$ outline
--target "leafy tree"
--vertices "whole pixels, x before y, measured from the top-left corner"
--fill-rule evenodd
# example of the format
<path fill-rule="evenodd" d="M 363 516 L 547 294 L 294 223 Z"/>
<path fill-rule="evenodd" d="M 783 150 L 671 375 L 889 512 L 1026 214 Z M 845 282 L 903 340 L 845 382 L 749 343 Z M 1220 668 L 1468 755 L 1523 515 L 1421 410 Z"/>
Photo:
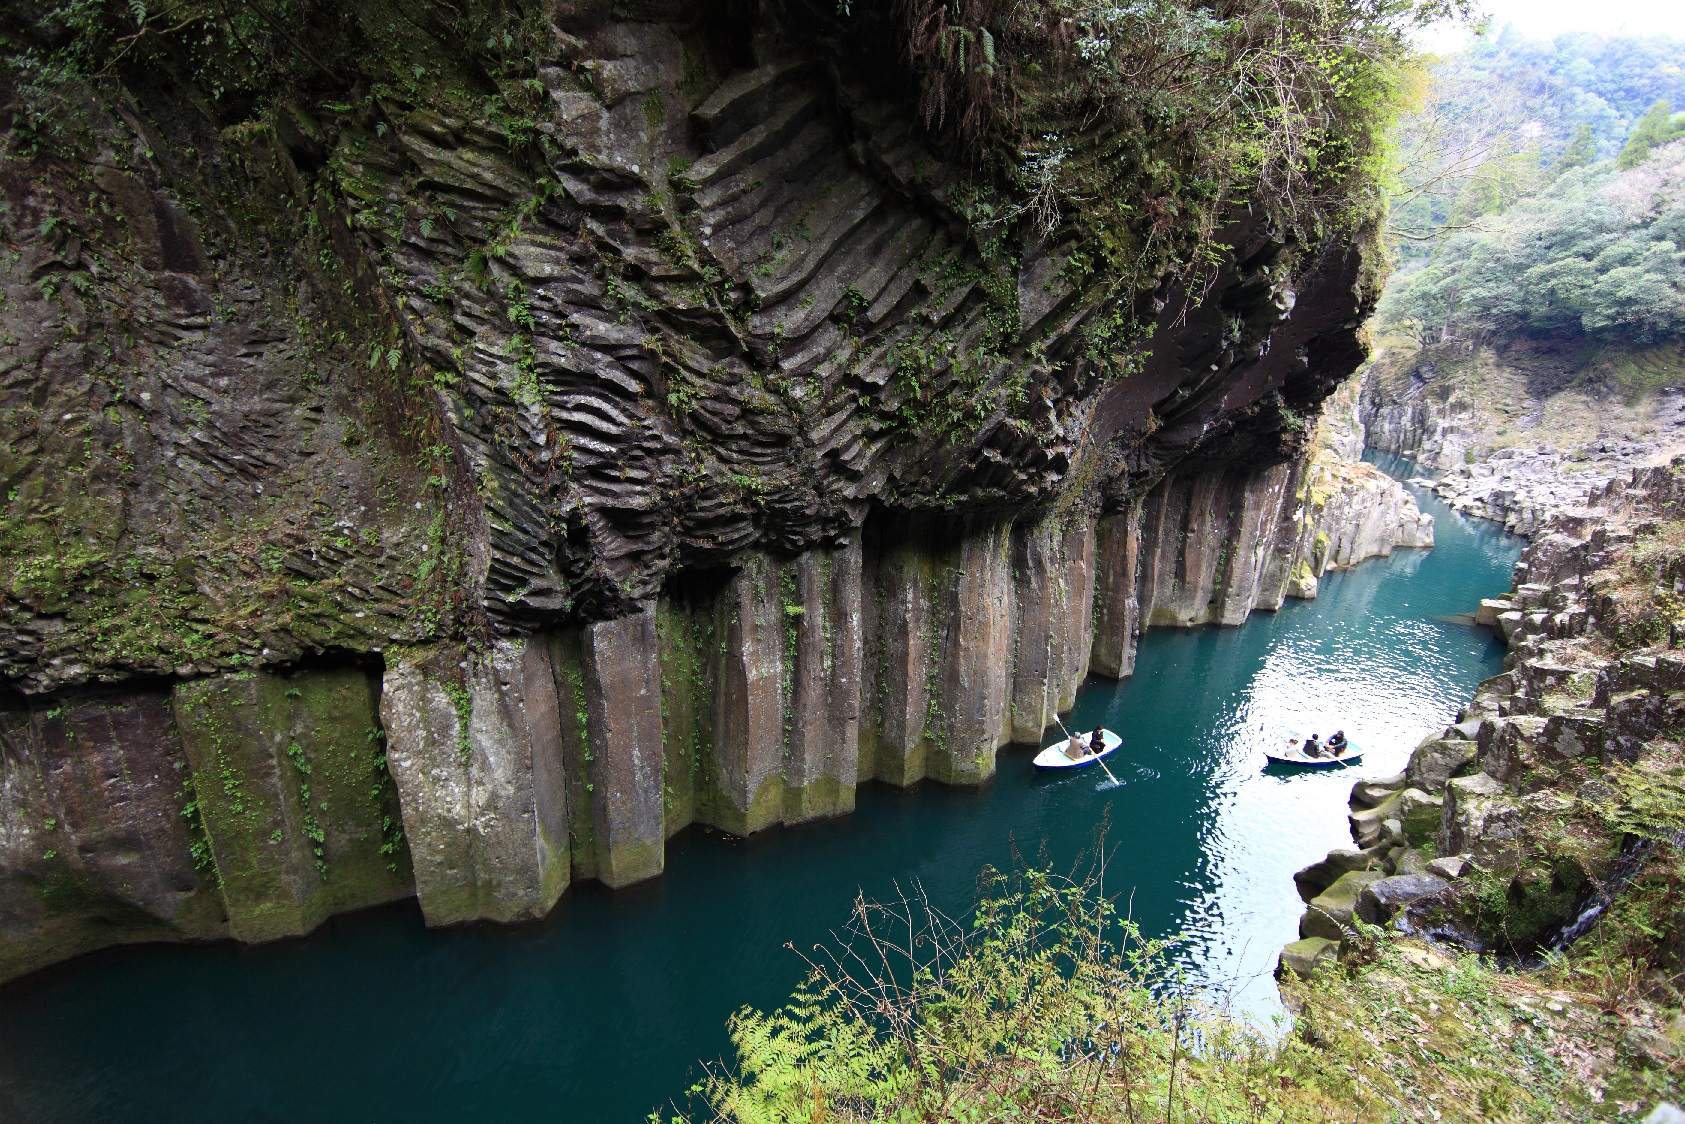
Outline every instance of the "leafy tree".
<path fill-rule="evenodd" d="M 1396 257 L 1407 270 L 1433 255 L 1435 242 L 1448 234 L 1482 227 L 1516 202 L 1570 171 L 1616 155 L 1635 125 L 1658 100 L 1685 105 L 1685 43 L 1660 36 L 1645 38 L 1568 35 L 1546 42 L 1528 40 L 1508 28 L 1434 64 L 1414 110 L 1401 122 L 1395 142 L 1400 164 L 1389 224 Z M 1663 142 L 1652 136 L 1644 152 Z"/>
<path fill-rule="evenodd" d="M 1570 170 L 1592 164 L 1597 159 L 1597 139 L 1595 131 L 1589 123 L 1580 125 L 1579 130 L 1551 167 L 1551 178 L 1553 179 Z"/>
<path fill-rule="evenodd" d="M 1632 130 L 1616 160 L 1617 168 L 1624 170 L 1636 167 L 1646 159 L 1652 150 L 1685 133 L 1685 123 L 1674 119 L 1670 103 L 1665 98 L 1655 102 Z"/>
<path fill-rule="evenodd" d="M 1613 161 L 1567 170 L 1546 188 L 1516 203 L 1483 230 L 1458 233 L 1442 241 L 1429 260 L 1395 277 L 1377 311 L 1382 324 L 1409 333 L 1423 343 L 1518 333 L 1550 337 L 1643 343 L 1685 336 L 1685 142 L 1656 147 L 1646 161 L 1623 171 Z"/>

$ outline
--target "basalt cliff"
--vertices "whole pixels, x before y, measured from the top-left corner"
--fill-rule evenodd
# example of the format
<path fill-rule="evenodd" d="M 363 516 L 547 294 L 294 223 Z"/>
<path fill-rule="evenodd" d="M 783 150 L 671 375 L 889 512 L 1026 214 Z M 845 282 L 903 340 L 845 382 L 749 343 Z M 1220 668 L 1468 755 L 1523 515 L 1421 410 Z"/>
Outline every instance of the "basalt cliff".
<path fill-rule="evenodd" d="M 1545 532 L 1552 515 L 1581 508 L 1612 483 L 1626 482 L 1633 469 L 1660 466 L 1685 449 L 1685 399 L 1678 384 L 1685 380 L 1685 366 L 1677 344 L 1590 349 L 1581 342 L 1520 337 L 1494 345 L 1455 341 L 1419 347 L 1396 339 L 1382 348 L 1353 385 L 1361 387 L 1350 422 L 1358 444 L 1411 457 L 1426 468 L 1440 471 L 1434 490 L 1458 511 L 1504 523 L 1508 529 L 1528 537 Z"/>
<path fill-rule="evenodd" d="M 1365 356 L 1357 329 L 1371 299 L 1358 232 L 1289 230 L 1260 206 L 1229 202 L 1198 252 L 1125 277 L 1100 259 L 1148 260 L 1176 201 L 1143 160 L 1126 230 L 1055 217 L 988 179 L 938 120 L 881 13 L 649 3 L 486 11 L 369 3 L 293 29 L 244 4 L 215 60 L 134 34 L 76 70 L 77 35 L 24 4 L 3 91 L 12 125 L 0 178 L 0 977 L 110 943 L 226 937 L 255 942 L 308 932 L 331 914 L 415 895 L 430 924 L 542 918 L 576 879 L 622 887 L 661 873 L 665 840 L 692 823 L 741 834 L 849 811 L 860 783 L 985 782 L 1004 743 L 1036 742 L 1087 674 L 1129 675 L 1142 628 L 1230 623 L 1314 590 L 1322 570 L 1431 540 L 1431 524 L 1390 480 L 1311 449 L 1319 405 Z M 285 54 L 289 86 L 242 87 L 254 41 Z"/>

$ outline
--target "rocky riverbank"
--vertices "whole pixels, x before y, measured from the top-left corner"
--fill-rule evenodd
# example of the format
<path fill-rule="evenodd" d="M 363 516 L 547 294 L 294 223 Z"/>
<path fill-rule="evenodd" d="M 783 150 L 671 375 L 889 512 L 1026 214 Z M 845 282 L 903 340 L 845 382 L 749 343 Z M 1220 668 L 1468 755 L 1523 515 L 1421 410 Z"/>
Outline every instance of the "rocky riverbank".
<path fill-rule="evenodd" d="M 1128 675 L 1141 628 L 1229 623 L 1313 591 L 1320 573 L 1426 537 L 1412 507 L 1371 476 L 1308 462 L 1319 405 L 1363 360 L 1375 230 L 1334 175 L 1285 221 L 1242 160 L 1219 114 L 1137 116 L 1136 68 L 1077 58 L 1064 32 L 1015 10 L 950 33 L 1000 47 L 975 84 L 906 49 L 924 34 L 911 7 L 509 4 L 464 0 L 395 25 L 377 6 L 325 11 L 283 33 L 247 12 L 179 26 L 122 10 L 60 27 L 7 62 L 9 106 L 33 106 L 0 163 L 0 331 L 10 346 L 0 389 L 0 739 L 9 765 L 0 792 L 0 974 L 118 941 L 302 934 L 331 914 L 415 893 L 430 923 L 541 918 L 578 878 L 620 887 L 661 873 L 666 839 L 693 822 L 740 834 L 848 811 L 861 781 L 980 783 L 1008 739 L 1035 740 L 1088 672 Z M 1109 84 L 1107 121 L 1039 85 L 1071 63 Z M 1006 121 L 982 102 L 1041 123 L 990 143 L 953 134 L 958 121 Z M 1084 135 L 1083 152 L 1048 151 L 1028 187 L 1021 139 Z M 1291 53 L 1309 43 L 1275 17 L 1249 27 Z M 1183 57 L 1175 43 L 1121 35 L 1093 40 Z M 1365 100 L 1329 121 L 1369 139 Z M 958 81 L 977 112 L 931 113 Z M 1235 183 L 1232 198 L 1176 185 Z"/>
<path fill-rule="evenodd" d="M 1455 510 L 1501 523 L 1512 533 L 1530 537 L 1546 526 L 1553 515 L 1584 507 L 1592 496 L 1605 490 L 1610 484 L 1628 478 L 1634 469 L 1665 462 L 1680 443 L 1600 441 L 1564 452 L 1549 444 L 1533 449 L 1500 449 L 1492 452 L 1489 460 L 1452 466 L 1434 480 L 1433 490 Z"/>
<path fill-rule="evenodd" d="M 1483 602 L 1481 614 L 1510 644 L 1502 673 L 1481 684 L 1455 723 L 1423 740 L 1401 774 L 1355 783 L 1350 803 L 1353 847 L 1335 850 L 1294 877 L 1305 908 L 1299 939 L 1282 950 L 1279 973 L 1305 976 L 1341 959 L 1362 961 L 1381 926 L 1411 938 L 1418 963 L 1446 967 L 1452 962 L 1433 950 L 1485 952 L 1533 963 L 1604 921 L 1614 926 L 1639 907 L 1661 911 L 1637 923 L 1652 935 L 1628 965 L 1643 985 L 1606 1030 L 1627 1054 L 1665 1070 L 1681 1058 L 1685 1039 L 1664 1028 L 1684 998 L 1678 910 L 1652 896 L 1674 883 L 1678 832 L 1685 823 L 1685 762 L 1679 740 L 1685 706 L 1685 458 L 1666 466 L 1641 469 L 1592 493 L 1588 507 L 1549 516 L 1518 564 L 1510 594 Z"/>
<path fill-rule="evenodd" d="M 1359 379 L 1349 406 L 1339 395 L 1329 403 L 1348 444 L 1401 454 L 1438 473 L 1433 489 L 1455 510 L 1500 522 L 1517 534 L 1532 536 L 1555 514 L 1584 506 L 1588 497 L 1639 468 L 1662 464 L 1685 450 L 1685 393 L 1664 381 L 1671 375 L 1685 376 L 1673 355 L 1639 351 L 1619 364 L 1590 363 L 1542 344 L 1516 345 L 1503 350 L 1446 343 L 1418 350 L 1398 345 L 1386 346 Z"/>

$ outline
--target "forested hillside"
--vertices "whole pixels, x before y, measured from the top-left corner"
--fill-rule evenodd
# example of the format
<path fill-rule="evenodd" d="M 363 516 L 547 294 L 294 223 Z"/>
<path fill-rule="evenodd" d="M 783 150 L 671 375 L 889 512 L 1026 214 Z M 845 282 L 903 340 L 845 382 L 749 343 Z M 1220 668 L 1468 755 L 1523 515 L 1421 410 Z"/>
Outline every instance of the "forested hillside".
<path fill-rule="evenodd" d="M 1397 254 L 1404 267 L 1432 255 L 1441 233 L 1465 229 L 1547 185 L 1572 168 L 1621 157 L 1627 141 L 1637 133 L 1646 134 L 1645 151 L 1660 138 L 1655 127 L 1685 105 L 1685 43 L 1662 37 L 1639 38 L 1568 35 L 1549 42 L 1528 40 L 1508 29 L 1432 66 L 1420 108 L 1399 130 L 1403 185 L 1392 215 Z M 1642 152 L 1627 152 L 1628 163 Z"/>
<path fill-rule="evenodd" d="M 1390 225 L 1397 266 L 1370 326 L 1378 348 L 1364 380 L 1359 412 L 1369 447 L 1407 454 L 1446 473 L 1439 492 L 1460 509 L 1499 520 L 1524 533 L 1639 465 L 1659 463 L 1685 448 L 1685 244 L 1685 113 L 1685 42 L 1569 35 L 1546 44 L 1527 41 L 1507 32 L 1430 68 L 1425 98 L 1400 129 L 1399 146 L 1406 158 Z"/>
<path fill-rule="evenodd" d="M 1632 168 L 1621 170 L 1616 159 L 1566 170 L 1538 191 L 1473 228 L 1450 233 L 1429 260 L 1390 287 L 1381 306 L 1381 324 L 1407 333 L 1422 344 L 1450 341 L 1491 342 L 1495 337 L 1521 335 L 1583 340 L 1596 345 L 1649 345 L 1685 334 L 1685 143 L 1674 142 L 1655 150 Z"/>

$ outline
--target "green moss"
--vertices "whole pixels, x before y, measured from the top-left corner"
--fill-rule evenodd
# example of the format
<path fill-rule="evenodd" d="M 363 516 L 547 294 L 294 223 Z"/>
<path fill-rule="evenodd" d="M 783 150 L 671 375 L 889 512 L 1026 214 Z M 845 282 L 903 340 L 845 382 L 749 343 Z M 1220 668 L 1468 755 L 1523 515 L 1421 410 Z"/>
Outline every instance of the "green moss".
<path fill-rule="evenodd" d="M 568 811 L 569 853 L 574 881 L 597 878 L 602 868 L 593 805 L 594 783 L 591 778 L 592 755 L 583 666 L 583 654 L 578 630 L 566 630 L 552 635 L 551 660 L 558 694 Z"/>
<path fill-rule="evenodd" d="M 767 777 L 759 784 L 746 809 L 740 808 L 722 792 L 707 802 L 707 823 L 733 835 L 746 836 L 783 822 L 786 797 L 786 783 L 781 773 Z"/>
<path fill-rule="evenodd" d="M 307 932 L 333 913 L 385 902 L 413 893 L 413 879 L 394 786 L 386 772 L 384 751 L 375 714 L 374 686 L 367 673 L 349 668 L 282 676 L 260 673 L 180 684 L 175 692 L 175 711 L 192 772 L 193 801 L 207 837 L 234 935 L 251 942 Z"/>
<path fill-rule="evenodd" d="M 786 786 L 781 821 L 790 824 L 835 817 L 851 813 L 855 808 L 856 790 L 854 785 L 847 785 L 837 778 L 829 775 L 824 775 L 804 786 Z"/>
<path fill-rule="evenodd" d="M 69 870 L 55 871 L 35 892 L 42 915 L 31 923 L 26 939 L 0 938 L 0 982 L 87 952 L 116 945 L 187 940 L 204 940 L 228 936 L 228 928 L 215 890 L 194 894 L 188 898 L 175 918 L 165 921 L 140 909 L 115 901 Z"/>
<path fill-rule="evenodd" d="M 712 672 L 712 650 L 718 646 L 712 615 L 706 608 L 664 596 L 657 605 L 657 639 L 662 682 L 663 773 L 663 806 L 666 829 L 670 837 L 697 819 L 700 793 L 712 787 L 714 678 Z"/>
<path fill-rule="evenodd" d="M 628 886 L 660 875 L 664 868 L 664 843 L 644 840 L 621 842 L 606 850 L 597 878 L 612 889 Z"/>

